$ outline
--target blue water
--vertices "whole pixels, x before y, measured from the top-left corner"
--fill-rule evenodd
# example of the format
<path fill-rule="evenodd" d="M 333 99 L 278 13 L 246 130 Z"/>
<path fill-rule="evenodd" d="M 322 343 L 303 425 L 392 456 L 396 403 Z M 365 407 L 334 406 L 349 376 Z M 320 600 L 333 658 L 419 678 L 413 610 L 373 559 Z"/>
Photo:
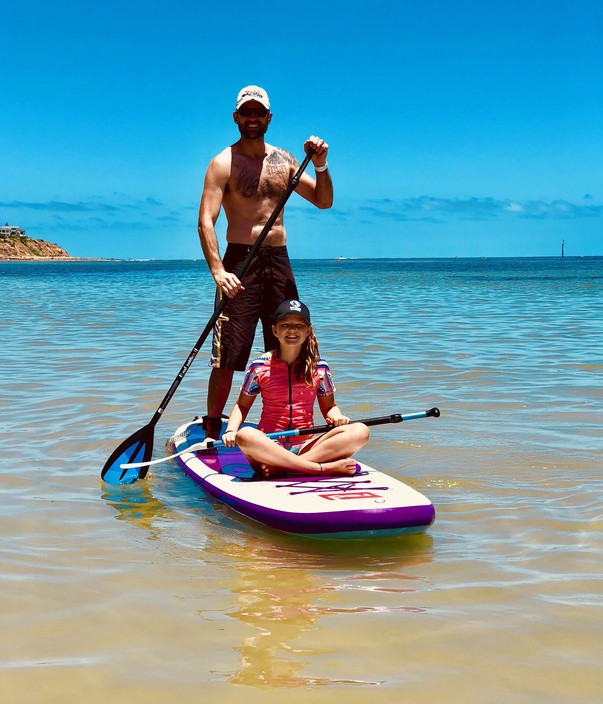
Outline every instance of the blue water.
<path fill-rule="evenodd" d="M 98 479 L 105 460 L 122 440 L 149 421 L 212 313 L 213 284 L 203 261 L 46 262 L 0 263 L 0 415 L 3 546 L 2 590 L 4 643 L 0 671 L 8 701 L 47 701 L 51 690 L 59 701 L 197 702 L 200 689 L 208 701 L 281 702 L 285 687 L 288 702 L 335 702 L 412 700 L 464 702 L 598 702 L 603 685 L 598 653 L 601 627 L 603 495 L 603 258 L 571 258 L 293 261 L 303 300 L 310 306 L 322 353 L 333 369 L 339 404 L 351 418 L 441 408 L 441 417 L 376 428 L 359 458 L 402 479 L 432 499 L 437 521 L 423 537 L 330 547 L 260 529 L 207 497 L 171 463 L 160 465 L 134 487 L 108 489 Z M 155 458 L 175 428 L 205 410 L 209 340 L 185 377 L 155 430 Z"/>

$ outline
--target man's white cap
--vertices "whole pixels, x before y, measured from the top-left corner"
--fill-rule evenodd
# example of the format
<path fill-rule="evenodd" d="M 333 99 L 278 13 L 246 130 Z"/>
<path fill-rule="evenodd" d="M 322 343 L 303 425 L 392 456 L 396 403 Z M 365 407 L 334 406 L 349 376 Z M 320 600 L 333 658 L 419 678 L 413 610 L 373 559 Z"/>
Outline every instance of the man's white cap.
<path fill-rule="evenodd" d="M 260 103 L 268 110 L 270 110 L 270 103 L 267 92 L 262 88 L 254 85 L 250 85 L 242 88 L 237 97 L 236 104 L 237 111 L 244 103 L 251 101 L 256 101 Z"/>

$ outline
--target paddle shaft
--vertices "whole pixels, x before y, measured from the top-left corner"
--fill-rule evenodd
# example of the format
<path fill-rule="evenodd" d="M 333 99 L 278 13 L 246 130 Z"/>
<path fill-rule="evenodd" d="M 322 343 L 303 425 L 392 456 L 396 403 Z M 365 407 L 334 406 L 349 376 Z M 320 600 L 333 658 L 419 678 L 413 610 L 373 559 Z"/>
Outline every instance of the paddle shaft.
<path fill-rule="evenodd" d="M 120 467 L 124 470 L 153 466 L 188 453 L 209 451 L 224 447 L 223 441 L 204 441 L 191 445 L 186 449 L 176 453 L 159 459 L 133 463 L 121 464 Z M 399 422 L 428 417 L 440 417 L 440 412 L 438 408 L 433 408 L 427 411 L 403 415 L 399 414 L 349 421 L 370 426 Z M 336 427 L 329 424 L 325 425 L 293 430 L 267 433 L 266 437 L 277 440 L 306 435 L 323 434 Z"/>
<path fill-rule="evenodd" d="M 117 447 L 106 462 L 101 472 L 101 478 L 105 479 L 110 473 L 115 463 L 123 454 L 128 453 L 130 459 L 135 457 L 139 452 L 143 451 L 145 460 L 150 459 L 154 435 L 154 429 L 181 382 L 197 355 L 205 340 L 213 328 L 227 302 L 227 298 L 223 297 L 216 307 L 212 315 L 163 399 L 148 424 L 139 429 Z M 291 194 L 298 184 L 301 177 L 312 157 L 312 152 L 309 152 L 290 181 L 255 242 L 250 248 L 236 274 L 240 280 L 247 271 Z M 146 477 L 146 468 L 137 475 L 129 481 L 134 481 Z M 124 478 L 125 470 L 118 479 L 120 483 Z"/>
<path fill-rule="evenodd" d="M 155 425 L 165 410 L 190 367 L 210 332 L 211 332 L 228 300 L 225 296 L 218 304 L 190 353 L 154 414 L 148 425 Z M 275 221 L 299 182 L 300 177 L 306 169 L 312 157 L 312 153 L 306 155 L 299 168 L 287 187 L 256 240 L 250 248 L 237 274 L 239 279 L 243 278 L 258 250 L 268 235 Z"/>
<path fill-rule="evenodd" d="M 404 415 L 398 414 L 349 421 L 352 423 L 361 423 L 367 426 L 372 426 L 399 422 L 428 417 L 439 417 L 440 413 L 439 408 L 433 408 L 427 411 Z M 286 439 L 290 437 L 295 437 L 318 434 L 323 434 L 337 426 L 330 424 L 316 426 L 303 429 L 299 429 L 277 432 L 267 433 L 265 436 L 271 439 Z M 207 449 L 211 449 L 224 446 L 223 441 L 209 441 L 206 446 Z"/>
<path fill-rule="evenodd" d="M 312 151 L 306 156 L 281 197 L 272 213 L 255 242 L 250 248 L 236 275 L 240 280 L 249 268 L 253 259 L 270 231 L 272 226 L 284 207 L 292 192 L 297 186 L 302 175 L 311 159 Z M 207 337 L 213 328 L 227 302 L 227 298 L 223 297 L 216 307 L 200 336 L 153 416 L 148 425 L 154 426 L 158 421 L 194 360 Z"/>

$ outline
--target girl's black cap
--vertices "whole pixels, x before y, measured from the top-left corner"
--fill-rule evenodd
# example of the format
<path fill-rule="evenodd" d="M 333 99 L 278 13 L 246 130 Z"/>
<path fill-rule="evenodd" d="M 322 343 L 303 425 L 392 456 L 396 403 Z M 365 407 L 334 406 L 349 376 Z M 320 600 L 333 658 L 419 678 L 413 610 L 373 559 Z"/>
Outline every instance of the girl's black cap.
<path fill-rule="evenodd" d="M 280 304 L 277 309 L 274 316 L 274 321 L 275 323 L 284 317 L 290 315 L 296 315 L 300 316 L 306 320 L 309 325 L 311 323 L 310 312 L 307 306 L 303 303 L 294 299 L 289 299 Z"/>

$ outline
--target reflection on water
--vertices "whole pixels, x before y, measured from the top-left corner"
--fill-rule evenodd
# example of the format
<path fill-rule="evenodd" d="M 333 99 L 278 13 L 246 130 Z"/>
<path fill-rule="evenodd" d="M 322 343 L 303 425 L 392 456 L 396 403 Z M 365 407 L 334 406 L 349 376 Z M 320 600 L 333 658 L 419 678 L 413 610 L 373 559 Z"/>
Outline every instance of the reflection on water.
<path fill-rule="evenodd" d="M 240 655 L 240 667 L 227 675 L 229 683 L 260 688 L 341 685 L 369 686 L 382 684 L 378 680 L 327 678 L 304 673 L 316 659 L 338 655 L 331 648 L 306 645 L 300 640 L 321 641 L 321 622 L 324 617 L 366 613 L 384 613 L 402 611 L 420 614 L 424 609 L 403 604 L 403 595 L 423 590 L 425 585 L 407 569 L 432 560 L 432 538 L 427 534 L 371 540 L 315 540 L 280 534 L 257 526 L 244 517 L 230 516 L 230 510 L 224 506 L 224 515 L 218 522 L 243 520 L 248 527 L 240 526 L 234 531 L 214 531 L 206 535 L 197 557 L 209 563 L 222 562 L 231 575 L 228 583 L 236 606 L 228 611 L 228 615 L 249 627 L 251 632 L 235 649 Z M 186 507 L 181 499 L 178 510 L 167 506 L 154 495 L 148 482 L 140 481 L 128 486 L 105 486 L 102 497 L 116 512 L 116 518 L 145 531 L 150 540 L 165 539 L 166 522 L 179 522 L 182 508 L 201 514 L 207 509 L 191 498 Z M 390 603 L 370 604 L 375 593 L 387 594 L 395 599 Z M 311 639 L 303 638 L 308 633 L 315 633 Z M 361 596 L 363 592 L 367 595 L 364 604 Z"/>
<path fill-rule="evenodd" d="M 404 548 L 409 539 L 400 538 L 378 542 L 375 550 L 368 540 L 340 545 L 336 540 L 314 546 L 294 540 L 288 545 L 265 539 L 237 541 L 216 539 L 205 546 L 205 551 L 230 556 L 234 577 L 233 591 L 239 607 L 229 614 L 257 631 L 248 637 L 239 649 L 241 653 L 241 668 L 229 679 L 233 683 L 259 687 L 323 685 L 331 684 L 378 685 L 379 681 L 317 677 L 301 674 L 314 660 L 323 656 L 338 657 L 330 648 L 309 647 L 297 641 L 321 641 L 320 635 L 307 639 L 304 634 L 322 629 L 320 621 L 323 617 L 392 608 L 358 604 L 356 598 L 351 606 L 345 590 L 361 590 L 360 582 L 369 581 L 373 590 L 388 589 L 379 583 L 412 583 L 413 578 L 406 579 L 403 572 L 405 565 L 428 561 L 430 540 L 423 535 L 421 552 L 405 553 Z M 366 571 L 359 569 L 359 562 L 366 564 Z M 398 592 L 415 590 L 411 587 Z"/>
<path fill-rule="evenodd" d="M 128 522 L 135 526 L 147 530 L 149 539 L 158 539 L 161 535 L 161 527 L 157 519 L 167 519 L 173 514 L 173 510 L 169 508 L 153 496 L 148 481 L 139 481 L 132 484 L 122 486 L 116 485 L 104 484 L 103 499 L 116 510 L 116 519 Z"/>

